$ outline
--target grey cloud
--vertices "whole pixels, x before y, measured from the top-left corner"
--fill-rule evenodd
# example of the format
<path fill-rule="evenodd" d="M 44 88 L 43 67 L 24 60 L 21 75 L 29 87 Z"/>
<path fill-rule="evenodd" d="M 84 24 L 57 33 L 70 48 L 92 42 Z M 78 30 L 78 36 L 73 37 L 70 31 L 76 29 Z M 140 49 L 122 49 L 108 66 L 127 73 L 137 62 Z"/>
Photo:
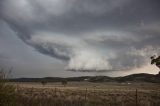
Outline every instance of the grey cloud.
<path fill-rule="evenodd" d="M 139 24 L 142 20 L 145 22 L 150 21 L 159 17 L 158 15 L 159 11 L 157 11 L 156 6 L 150 6 L 150 0 L 145 1 L 147 5 L 143 6 L 141 1 L 123 0 L 111 1 L 113 0 L 102 0 L 98 1 L 84 0 L 77 1 L 71 0 L 66 3 L 73 4 L 69 6 L 70 7 L 65 6 L 61 7 L 61 6 L 57 9 L 53 9 L 55 8 L 54 3 L 46 2 L 48 1 L 45 2 L 41 0 L 32 1 L 28 0 L 22 0 L 21 2 L 16 4 L 14 4 L 13 0 L 11 3 L 7 0 L 8 2 L 8 3 L 4 2 L 3 7 L 7 8 L 4 13 L 3 17 L 6 19 L 14 21 L 14 23 L 18 24 L 20 27 L 28 30 L 33 28 L 36 30 L 51 30 L 55 32 L 68 33 L 81 33 L 85 31 L 87 32 L 90 30 L 104 29 L 109 28 L 109 29 L 116 28 L 122 28 L 128 25 L 129 24 L 133 25 Z M 64 8 L 68 8 L 72 8 L 60 15 L 54 15 L 54 10 L 58 11 L 67 10 Z M 28 5 L 24 5 L 24 7 L 16 6 L 17 5 L 21 5 L 23 1 L 27 1 Z M 53 7 L 49 7 L 50 11 L 53 10 L 53 12 L 46 12 L 48 8 L 46 6 L 48 5 L 52 5 L 53 3 Z M 21 10 L 18 15 L 17 13 L 16 15 L 17 9 L 21 9 Z M 65 2 L 65 0 L 61 0 L 58 2 Z M 29 8 L 28 11 L 22 8 Z M 95 14 L 99 13 L 102 12 L 101 14 L 95 15 Z M 88 10 L 92 11 L 94 12 L 87 12 Z M 11 4 L 9 6 L 8 6 L 9 2 Z M 115 7 L 115 4 L 119 6 Z M 151 11 L 149 11 L 145 9 L 149 9 Z M 89 9 L 82 8 L 85 7 Z M 115 8 L 113 9 L 109 10 L 111 9 L 109 8 Z M 152 14 L 153 15 L 148 15 L 148 14 Z M 62 3 L 57 3 L 60 4 Z M 100 6 L 103 5 L 105 6 Z M 111 12 L 106 12 L 109 11 Z"/>
<path fill-rule="evenodd" d="M 0 60 L 4 60 L 8 59 L 8 56 L 4 55 L 5 54 L 0 53 Z"/>
<path fill-rule="evenodd" d="M 43 54 L 48 55 L 55 58 L 67 61 L 70 59 L 67 55 L 64 55 L 56 53 L 56 49 L 55 51 L 56 47 L 54 48 L 49 45 L 47 45 L 47 48 L 42 45 L 32 45 L 37 51 Z M 65 52 L 66 52 L 66 51 L 65 50 Z"/>
<path fill-rule="evenodd" d="M 130 33 L 126 33 L 129 35 L 125 36 L 127 34 L 123 33 L 125 35 L 121 35 L 120 31 L 118 34 L 118 35 L 103 35 L 96 37 L 98 36 L 92 36 L 94 37 L 86 40 L 90 42 L 93 44 L 97 45 L 101 45 L 102 49 L 111 50 L 114 55 L 113 57 L 111 56 L 112 57 L 108 60 L 114 69 L 115 70 L 128 70 L 134 68 L 141 67 L 150 62 L 149 58 L 150 56 L 156 54 L 156 55 L 160 55 L 160 51 L 159 44 L 160 40 L 159 35 L 154 35 L 156 34 L 148 35 L 150 36 L 140 33 L 136 33 L 134 36 L 134 33 L 128 34 Z"/>

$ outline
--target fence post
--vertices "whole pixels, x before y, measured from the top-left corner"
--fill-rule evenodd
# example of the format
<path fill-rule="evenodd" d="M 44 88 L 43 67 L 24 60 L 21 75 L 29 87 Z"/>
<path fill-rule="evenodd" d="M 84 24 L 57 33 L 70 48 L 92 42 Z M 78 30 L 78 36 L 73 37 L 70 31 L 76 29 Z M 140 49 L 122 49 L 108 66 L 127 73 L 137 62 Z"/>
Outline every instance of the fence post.
<path fill-rule="evenodd" d="M 94 98 L 95 96 L 95 87 L 94 89 Z"/>
<path fill-rule="evenodd" d="M 85 96 L 85 100 L 86 102 L 87 94 L 87 89 L 86 87 Z"/>
<path fill-rule="evenodd" d="M 136 88 L 136 106 L 138 106 L 138 90 Z"/>
<path fill-rule="evenodd" d="M 57 89 L 55 87 L 55 97 L 56 95 Z"/>

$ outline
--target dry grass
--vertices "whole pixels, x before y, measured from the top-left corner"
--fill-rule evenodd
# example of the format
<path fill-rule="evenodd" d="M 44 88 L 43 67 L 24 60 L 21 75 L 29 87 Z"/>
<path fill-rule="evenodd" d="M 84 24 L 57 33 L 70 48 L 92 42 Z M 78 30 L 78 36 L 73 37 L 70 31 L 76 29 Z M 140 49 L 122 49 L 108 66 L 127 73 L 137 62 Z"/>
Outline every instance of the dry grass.
<path fill-rule="evenodd" d="M 12 85 L 6 83 L 9 82 L 5 79 L 6 77 L 2 69 L 0 71 L 0 106 L 16 106 L 15 97 L 16 99 L 15 87 Z"/>
<path fill-rule="evenodd" d="M 59 83 L 52 83 L 45 85 L 47 86 L 42 86 L 41 84 L 35 83 L 15 83 L 13 84 L 18 86 L 16 90 L 17 94 L 16 99 L 17 106 L 137 106 L 159 106 L 160 102 L 160 86 L 157 84 L 139 83 L 135 84 L 131 84 L 109 83 L 99 83 L 79 82 L 75 82 L 71 83 L 71 82 L 65 87 Z M 136 89 L 138 89 L 137 96 L 137 105 L 136 102 Z"/>

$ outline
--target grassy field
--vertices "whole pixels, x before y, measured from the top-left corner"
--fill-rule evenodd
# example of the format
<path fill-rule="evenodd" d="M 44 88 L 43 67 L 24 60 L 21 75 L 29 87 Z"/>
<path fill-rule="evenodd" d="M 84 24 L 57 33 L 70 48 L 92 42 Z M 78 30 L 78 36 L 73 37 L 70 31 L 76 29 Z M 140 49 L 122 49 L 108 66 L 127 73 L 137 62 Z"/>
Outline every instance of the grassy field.
<path fill-rule="evenodd" d="M 15 100 L 15 106 L 160 106 L 160 86 L 159 84 L 147 83 L 101 83 L 81 82 L 67 82 L 69 83 L 65 86 L 60 83 L 47 83 L 45 86 L 40 83 L 8 83 L 15 86 L 15 91 L 16 95 Z"/>

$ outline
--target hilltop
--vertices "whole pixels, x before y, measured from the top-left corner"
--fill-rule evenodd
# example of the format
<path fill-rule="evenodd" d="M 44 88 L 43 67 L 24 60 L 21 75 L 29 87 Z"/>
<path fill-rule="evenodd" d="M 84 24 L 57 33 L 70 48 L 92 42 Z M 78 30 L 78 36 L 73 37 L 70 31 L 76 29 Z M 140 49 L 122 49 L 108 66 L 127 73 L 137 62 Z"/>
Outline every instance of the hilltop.
<path fill-rule="evenodd" d="M 139 73 L 137 74 L 133 74 L 125 76 L 120 77 L 116 77 L 102 76 L 89 76 L 73 77 L 63 78 L 57 77 L 53 77 L 37 78 L 20 78 L 10 79 L 10 81 L 15 82 L 39 82 L 44 80 L 48 82 L 60 82 L 64 80 L 71 81 L 81 81 L 96 82 L 143 82 L 156 83 L 160 83 L 160 73 L 156 75 L 152 74 L 143 73 Z"/>

